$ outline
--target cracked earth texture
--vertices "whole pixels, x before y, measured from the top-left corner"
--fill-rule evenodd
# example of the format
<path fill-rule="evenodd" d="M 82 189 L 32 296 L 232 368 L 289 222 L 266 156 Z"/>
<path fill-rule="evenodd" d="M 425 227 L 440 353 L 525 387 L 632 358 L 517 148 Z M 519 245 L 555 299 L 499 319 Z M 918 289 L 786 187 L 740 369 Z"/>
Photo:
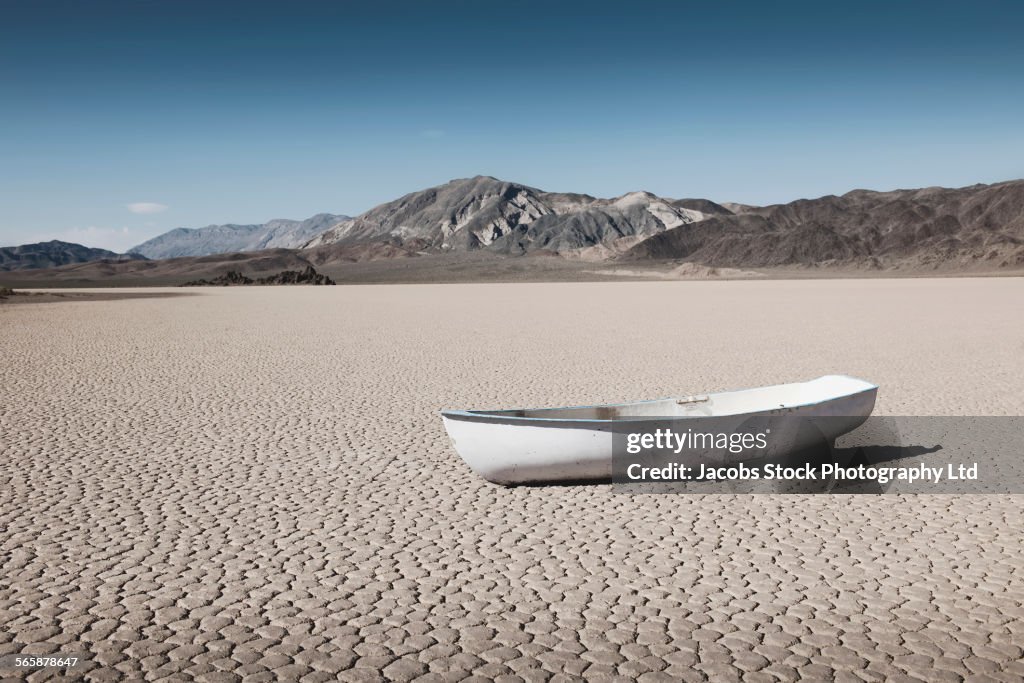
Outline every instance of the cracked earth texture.
<path fill-rule="evenodd" d="M 209 289 L 188 297 L 19 305 L 0 312 L 0 655 L 84 651 L 90 659 L 72 674 L 92 680 L 320 681 L 589 680 L 899 681 L 1020 680 L 1024 677 L 1024 496 L 621 496 L 602 485 L 500 488 L 476 477 L 451 449 L 437 412 L 442 408 L 539 406 L 618 401 L 794 381 L 840 371 L 877 382 L 879 414 L 1000 415 L 1024 413 L 1024 318 L 1018 315 L 1024 280 L 1002 279 L 383 286 Z M 53 670 L 31 673 L 29 680 L 59 678 Z"/>

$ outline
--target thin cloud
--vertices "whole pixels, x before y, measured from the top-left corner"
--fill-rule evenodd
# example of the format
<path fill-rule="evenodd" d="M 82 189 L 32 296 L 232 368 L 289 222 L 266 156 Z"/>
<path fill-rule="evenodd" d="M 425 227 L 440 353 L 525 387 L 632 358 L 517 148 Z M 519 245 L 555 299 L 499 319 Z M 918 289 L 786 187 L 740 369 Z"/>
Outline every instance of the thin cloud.
<path fill-rule="evenodd" d="M 160 213 L 169 209 L 169 206 L 160 203 L 150 202 L 137 202 L 135 203 L 130 203 L 126 205 L 129 211 L 136 214 L 153 214 Z"/>
<path fill-rule="evenodd" d="M 421 131 L 420 136 L 424 138 L 431 139 L 438 139 L 444 137 L 445 131 L 438 129 L 428 129 Z"/>

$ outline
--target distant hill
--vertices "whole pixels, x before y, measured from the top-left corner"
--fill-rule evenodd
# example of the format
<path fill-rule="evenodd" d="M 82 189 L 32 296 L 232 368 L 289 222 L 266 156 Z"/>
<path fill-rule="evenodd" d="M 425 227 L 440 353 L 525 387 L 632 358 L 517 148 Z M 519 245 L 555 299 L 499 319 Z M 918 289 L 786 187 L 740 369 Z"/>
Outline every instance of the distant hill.
<path fill-rule="evenodd" d="M 302 221 L 283 219 L 275 219 L 262 224 L 242 225 L 230 224 L 209 226 L 197 229 L 177 228 L 134 247 L 131 251 L 153 259 L 159 259 L 254 251 L 277 248 L 296 248 L 342 221 L 347 220 L 348 216 L 322 213 Z"/>
<path fill-rule="evenodd" d="M 712 266 L 755 267 L 799 265 L 807 266 L 926 267 L 980 265 L 1011 267 L 1024 265 L 1024 181 L 1019 180 L 990 185 L 976 185 L 957 189 L 933 188 L 879 192 L 864 190 L 765 207 L 747 207 L 743 214 L 716 216 L 705 221 L 664 231 L 632 247 L 625 257 L 640 260 L 661 259 L 684 260 Z"/>
<path fill-rule="evenodd" d="M 640 191 L 605 200 L 582 194 L 555 193 L 479 175 L 409 194 L 337 225 L 306 243 L 306 248 L 333 244 L 351 246 L 387 243 L 417 253 L 455 253 L 481 250 L 506 255 L 544 253 L 595 261 L 615 259 L 685 261 L 716 267 L 842 266 L 858 268 L 1015 267 L 1024 265 L 1024 180 L 954 189 L 930 188 L 881 192 L 864 190 L 764 207 L 717 203 L 704 199 L 668 199 Z"/>
<path fill-rule="evenodd" d="M 308 267 L 335 266 L 380 262 L 396 265 L 405 260 L 417 260 L 414 252 L 385 243 L 365 245 L 328 245 L 314 249 L 302 250 L 277 248 L 256 251 L 167 259 L 149 260 L 141 257 L 137 260 L 117 261 L 106 259 L 85 263 L 76 263 L 54 268 L 27 270 L 11 273 L 0 280 L 0 284 L 13 287 L 33 287 L 95 284 L 99 286 L 128 285 L 132 286 L 155 285 L 177 285 L 197 279 L 213 279 L 235 271 L 253 279 L 272 276 L 282 271 L 305 271 Z"/>
<path fill-rule="evenodd" d="M 638 241 L 669 229 L 703 220 L 714 215 L 732 215 L 728 209 L 707 200 L 693 199 L 677 200 L 660 198 L 648 192 L 632 192 L 613 199 L 599 199 L 586 194 L 553 193 L 487 176 L 477 176 L 412 193 L 343 222 L 306 243 L 306 248 L 332 244 L 347 245 L 385 241 L 425 251 L 468 251 L 482 249 L 512 255 L 543 251 L 568 255 L 587 250 L 589 255 L 599 257 L 624 250 Z"/>
<path fill-rule="evenodd" d="M 29 244 L 11 247 L 0 247 L 0 271 L 10 271 L 45 268 L 103 260 L 120 261 L 138 259 L 143 257 L 133 254 L 124 255 L 103 249 L 87 247 L 79 244 L 53 240 L 53 241 Z"/>

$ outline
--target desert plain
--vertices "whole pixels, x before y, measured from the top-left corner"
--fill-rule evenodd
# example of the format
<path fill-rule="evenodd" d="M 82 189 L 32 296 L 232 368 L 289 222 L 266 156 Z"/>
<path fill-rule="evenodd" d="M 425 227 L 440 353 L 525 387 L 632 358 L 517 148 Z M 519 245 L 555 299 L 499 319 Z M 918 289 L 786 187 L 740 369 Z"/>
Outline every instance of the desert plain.
<path fill-rule="evenodd" d="M 622 495 L 606 485 L 502 488 L 482 481 L 457 457 L 443 430 L 438 410 L 616 402 L 801 380 L 837 372 L 862 377 L 880 385 L 876 415 L 1024 415 L 1024 278 L 880 279 L 861 280 L 624 282 L 209 288 L 178 296 L 0 304 L 0 655 L 79 652 L 89 657 L 72 675 L 95 680 L 553 680 L 935 681 L 1024 680 L 1024 495 L 803 496 L 781 495 Z"/>

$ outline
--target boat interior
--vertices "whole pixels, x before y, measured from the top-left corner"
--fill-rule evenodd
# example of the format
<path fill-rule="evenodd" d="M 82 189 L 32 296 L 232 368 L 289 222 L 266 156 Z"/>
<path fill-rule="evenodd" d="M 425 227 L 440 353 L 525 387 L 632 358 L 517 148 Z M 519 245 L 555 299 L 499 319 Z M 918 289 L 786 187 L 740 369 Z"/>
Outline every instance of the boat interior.
<path fill-rule="evenodd" d="M 469 411 L 473 414 L 544 419 L 605 420 L 649 417 L 697 417 L 724 416 L 771 411 L 821 403 L 877 388 L 873 384 L 859 379 L 840 375 L 830 375 L 808 381 L 726 392 L 692 395 L 658 400 L 593 406 L 485 411 Z"/>

